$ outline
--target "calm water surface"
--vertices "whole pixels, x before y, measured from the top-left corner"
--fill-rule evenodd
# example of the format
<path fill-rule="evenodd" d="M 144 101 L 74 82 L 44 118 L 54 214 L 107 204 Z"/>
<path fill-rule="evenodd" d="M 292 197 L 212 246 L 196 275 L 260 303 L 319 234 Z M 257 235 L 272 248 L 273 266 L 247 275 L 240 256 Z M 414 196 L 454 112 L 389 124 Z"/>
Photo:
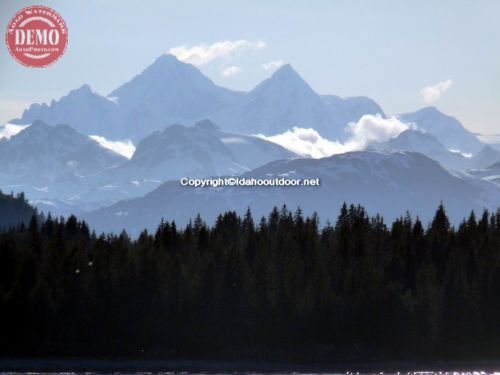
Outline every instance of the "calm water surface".
<path fill-rule="evenodd" d="M 108 374 L 119 375 L 500 375 L 500 368 L 499 371 L 421 371 L 409 372 L 405 371 L 401 372 L 385 372 L 381 371 L 373 372 L 317 372 L 313 373 L 301 372 L 219 372 L 190 372 L 186 371 L 176 372 L 163 371 L 147 372 L 141 371 L 137 372 L 117 371 L 95 372 L 74 372 L 70 371 L 64 372 L 32 372 L 28 371 L 24 372 L 0 371 L 0 375 L 102 375 Z"/>

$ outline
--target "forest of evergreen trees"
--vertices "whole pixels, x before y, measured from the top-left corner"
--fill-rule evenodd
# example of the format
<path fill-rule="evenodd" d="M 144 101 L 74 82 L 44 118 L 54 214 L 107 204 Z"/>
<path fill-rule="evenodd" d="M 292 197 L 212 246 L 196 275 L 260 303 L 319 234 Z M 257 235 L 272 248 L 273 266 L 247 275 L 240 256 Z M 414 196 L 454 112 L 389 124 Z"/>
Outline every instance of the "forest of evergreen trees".
<path fill-rule="evenodd" d="M 134 241 L 124 233 L 117 235 L 97 235 L 75 217 L 61 219 L 33 217 L 30 223 L 0 232 L 0 354 L 4 356 L 145 356 L 167 358 L 191 358 L 327 360 L 482 359 L 500 356 L 500 212 L 472 215 L 457 228 L 450 226 L 444 207 L 439 207 L 431 223 L 423 223 L 407 215 L 387 225 L 380 216 L 369 217 L 362 207 L 344 205 L 335 224 L 319 225 L 318 216 L 304 217 L 300 210 L 274 209 L 268 217 L 254 222 L 249 210 L 243 218 L 232 212 L 223 213 L 210 228 L 199 217 L 182 229 L 170 222 L 162 222 L 155 233 L 144 232 Z"/>
<path fill-rule="evenodd" d="M 24 193 L 20 193 L 14 196 L 14 194 L 4 194 L 0 189 L 0 230 L 7 228 L 20 223 L 28 223 L 33 215 L 37 215 L 36 209 L 31 206 L 25 198 Z"/>

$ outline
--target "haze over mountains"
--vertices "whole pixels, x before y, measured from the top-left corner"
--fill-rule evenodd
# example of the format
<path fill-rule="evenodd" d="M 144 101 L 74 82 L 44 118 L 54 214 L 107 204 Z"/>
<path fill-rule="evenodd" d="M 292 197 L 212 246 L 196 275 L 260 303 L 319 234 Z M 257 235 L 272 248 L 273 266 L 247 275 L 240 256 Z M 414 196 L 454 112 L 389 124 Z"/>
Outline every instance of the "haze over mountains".
<path fill-rule="evenodd" d="M 118 167 L 106 172 L 106 176 L 110 179 L 127 181 L 131 176 L 135 176 L 139 179 L 150 179 L 162 181 L 177 179 L 184 177 L 201 177 L 239 174 L 275 160 L 295 157 L 298 156 L 280 146 L 265 140 L 256 137 L 222 132 L 217 125 L 208 120 L 204 120 L 191 126 L 186 126 L 177 124 L 166 127 L 163 131 L 157 131 L 140 141 L 132 158 Z"/>
<path fill-rule="evenodd" d="M 301 207 L 307 215 L 316 212 L 323 218 L 335 219 L 342 202 L 362 202 L 371 213 L 382 212 L 388 221 L 400 215 L 402 207 L 427 222 L 431 219 L 437 206 L 442 201 L 446 202 L 447 211 L 456 224 L 473 209 L 479 212 L 485 207 L 494 207 L 500 205 L 499 189 L 492 184 L 464 174 L 451 173 L 436 162 L 418 153 L 353 152 L 320 159 L 300 159 L 276 161 L 244 174 L 244 177 L 266 178 L 279 177 L 302 178 L 321 178 L 321 187 L 245 187 L 189 188 L 181 186 L 177 181 L 168 182 L 143 197 L 118 203 L 85 216 L 92 226 L 104 231 L 117 231 L 123 228 L 135 235 L 145 227 L 152 231 L 156 226 L 160 216 L 184 225 L 199 213 L 211 223 L 221 211 L 234 210 L 242 215 L 249 206 L 257 219 L 268 213 L 269 207 L 286 205 L 290 208 Z"/>
<path fill-rule="evenodd" d="M 454 150 L 460 152 L 473 154 L 479 152 L 485 145 L 472 133 L 463 127 L 463 126 L 456 118 L 444 114 L 434 107 L 428 107 L 417 111 L 401 115 L 401 120 L 408 123 L 414 123 L 420 128 L 433 135 L 449 150 Z"/>
<path fill-rule="evenodd" d="M 222 111 L 212 116 L 211 119 L 225 129 L 242 133 L 272 135 L 282 133 L 294 126 L 305 128 L 313 128 L 326 137 L 333 139 L 345 139 L 344 129 L 349 122 L 356 122 L 364 114 L 383 114 L 382 109 L 372 100 L 368 98 L 358 98 L 344 99 L 327 96 L 323 97 L 315 93 L 290 65 L 284 65 L 269 78 L 258 85 L 244 96 L 242 102 L 235 106 Z"/>
<path fill-rule="evenodd" d="M 257 137 L 222 132 L 216 125 L 206 120 L 192 126 L 172 125 L 145 138 L 139 143 L 131 160 L 101 146 L 98 142 L 66 125 L 52 126 L 38 120 L 8 139 L 0 139 L 0 189 L 6 191 L 24 191 L 34 203 L 46 210 L 65 214 L 84 211 L 113 203 L 119 200 L 140 196 L 152 190 L 163 182 L 184 177 L 203 177 L 240 174 L 274 160 L 296 157 L 293 153 L 275 144 Z"/>
<path fill-rule="evenodd" d="M 221 210 L 251 206 L 258 212 L 270 212 L 270 205 L 287 203 L 290 207 L 300 205 L 310 211 L 319 210 L 333 214 L 341 201 L 360 203 L 372 210 L 390 216 L 407 210 L 426 216 L 441 199 L 448 203 L 450 212 L 457 221 L 471 209 L 496 208 L 500 194 L 495 164 L 500 161 L 500 152 L 484 144 L 457 120 L 432 107 L 390 118 L 374 100 L 362 96 L 350 98 L 317 94 L 289 64 L 283 66 L 249 92 L 238 92 L 218 86 L 193 66 L 182 62 L 170 55 L 162 55 L 142 72 L 105 96 L 95 93 L 87 84 L 48 104 L 33 104 L 18 118 L 0 128 L 0 190 L 26 191 L 28 197 L 42 209 L 64 214 L 89 212 L 97 209 L 109 222 L 98 221 L 93 213 L 88 216 L 99 229 L 114 228 L 124 225 L 135 231 L 141 221 L 155 226 L 162 216 L 183 221 L 201 211 L 212 217 Z M 319 190 L 299 189 L 191 189 L 180 187 L 178 179 L 182 177 L 203 177 L 241 174 L 256 176 L 286 174 L 319 178 L 324 182 Z M 312 148 L 331 144 L 352 145 L 352 129 L 365 133 L 361 151 L 315 160 L 301 159 L 286 142 L 270 141 L 280 138 L 268 137 L 287 133 L 296 126 Z M 134 154 L 126 158 L 102 146 L 89 136 L 100 136 L 112 140 L 132 140 L 136 146 Z M 383 131 L 396 123 L 399 129 L 396 133 Z M 365 126 L 368 119 L 377 119 L 373 125 Z"/>
<path fill-rule="evenodd" d="M 63 180 L 67 182 L 73 181 L 77 183 L 81 178 L 123 163 L 126 159 L 122 156 L 100 146 L 85 135 L 78 132 L 67 125 L 51 126 L 38 120 L 25 129 L 9 139 L 0 141 L 0 172 L 2 183 L 27 183 L 43 185 Z"/>
<path fill-rule="evenodd" d="M 79 88 L 71 91 L 65 96 L 58 100 L 54 100 L 48 105 L 44 103 L 35 103 L 25 110 L 21 118 L 9 121 L 14 124 L 30 124 L 37 120 L 40 120 L 52 125 L 59 124 L 70 124 L 76 130 L 88 135 L 100 134 L 109 137 L 113 137 L 115 118 L 118 108 L 117 104 L 111 100 L 96 93 L 91 90 L 90 86 L 85 84 Z"/>
<path fill-rule="evenodd" d="M 427 156 L 439 162 L 446 167 L 457 170 L 486 168 L 500 159 L 500 152 L 487 145 L 483 145 L 480 151 L 474 154 L 473 153 L 465 155 L 459 152 L 449 150 L 434 136 L 421 130 L 409 130 L 400 133 L 397 137 L 392 138 L 385 142 L 370 145 L 372 149 L 390 151 L 409 151 L 418 152 Z"/>
<path fill-rule="evenodd" d="M 162 55 L 141 73 L 111 92 L 107 97 L 94 93 L 87 84 L 70 92 L 59 100 L 46 104 L 34 104 L 24 111 L 22 118 L 10 121 L 15 124 L 28 124 L 39 119 L 50 124 L 69 124 L 78 131 L 88 135 L 101 135 L 114 140 L 132 139 L 136 142 L 155 131 L 176 123 L 185 125 L 209 118 L 224 130 L 247 134 L 275 135 L 295 127 L 312 128 L 328 139 L 344 141 L 348 134 L 344 131 L 347 124 L 358 121 L 363 115 L 369 114 L 385 116 L 383 109 L 372 99 L 365 97 L 341 98 L 334 95 L 318 95 L 289 64 L 283 66 L 249 92 L 236 92 L 216 85 L 193 65 L 182 62 L 172 55 Z M 403 122 L 416 124 L 420 128 L 433 135 L 447 148 L 467 153 L 477 153 L 484 145 L 454 118 L 443 114 L 432 106 L 418 111 L 401 115 Z"/>
<path fill-rule="evenodd" d="M 24 112 L 22 118 L 11 121 L 17 124 L 27 124 L 39 119 L 51 124 L 65 123 L 88 135 L 98 134 L 113 139 L 132 139 L 136 141 L 168 125 L 176 123 L 189 124 L 209 117 L 225 130 L 248 134 L 259 134 L 272 135 L 284 132 L 294 126 L 314 128 L 328 138 L 341 138 L 345 136 L 343 129 L 350 122 L 356 121 L 364 114 L 384 114 L 382 109 L 371 98 L 361 97 L 343 99 L 332 95 L 321 96 L 315 93 L 290 65 L 283 66 L 268 79 L 258 85 L 248 93 L 236 92 L 217 86 L 192 65 L 181 62 L 171 55 L 164 55 L 131 80 L 114 90 L 106 97 L 97 94 L 86 84 L 58 100 L 48 104 L 34 104 Z"/>
<path fill-rule="evenodd" d="M 173 55 L 163 55 L 142 72 L 104 97 L 92 91 L 88 85 L 83 86 L 57 101 L 53 101 L 50 105 L 42 104 L 35 104 L 25 111 L 21 119 L 11 121 L 15 123 L 30 123 L 37 118 L 52 124 L 65 123 L 71 124 L 76 129 L 88 135 L 96 134 L 115 139 L 125 139 L 130 138 L 136 141 L 152 133 L 174 123 L 190 124 L 195 121 L 203 119 L 214 113 L 239 101 L 243 94 L 217 86 L 192 65 L 180 62 Z"/>
<path fill-rule="evenodd" d="M 120 131 L 117 130 L 117 136 L 123 138 L 141 138 L 168 125 L 176 123 L 190 124 L 195 121 L 205 118 L 211 114 L 238 102 L 243 94 L 217 86 L 192 65 L 180 62 L 173 55 L 163 55 L 141 73 L 131 80 L 110 93 L 109 97 L 114 98 L 118 104 L 119 111 L 116 120 L 120 127 Z"/>

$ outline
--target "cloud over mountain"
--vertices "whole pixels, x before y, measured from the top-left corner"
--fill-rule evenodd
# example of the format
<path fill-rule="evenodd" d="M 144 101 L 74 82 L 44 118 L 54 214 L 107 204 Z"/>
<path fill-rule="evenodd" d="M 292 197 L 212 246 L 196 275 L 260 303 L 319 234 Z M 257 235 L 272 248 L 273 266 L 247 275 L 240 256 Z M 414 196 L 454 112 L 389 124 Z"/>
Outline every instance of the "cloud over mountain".
<path fill-rule="evenodd" d="M 434 85 L 425 87 L 421 90 L 420 94 L 423 96 L 424 102 L 428 104 L 436 101 L 440 99 L 443 94 L 449 89 L 453 82 L 452 80 L 448 79 L 449 80 L 442 81 Z"/>
<path fill-rule="evenodd" d="M 311 128 L 302 128 L 296 127 L 281 134 L 270 136 L 259 135 L 264 139 L 274 142 L 302 156 L 320 158 L 347 152 L 365 150 L 371 143 L 378 142 L 383 142 L 395 137 L 404 131 L 409 129 L 411 125 L 401 122 L 397 117 L 385 118 L 378 115 L 363 115 L 358 122 L 350 123 L 346 129 L 350 136 L 345 142 L 333 141 L 323 137 L 315 130 Z"/>
<path fill-rule="evenodd" d="M 196 66 L 200 66 L 221 58 L 229 60 L 234 56 L 245 51 L 253 51 L 260 50 L 266 47 L 267 44 L 263 41 L 256 41 L 238 40 L 234 41 L 226 40 L 213 43 L 214 44 L 201 44 L 190 46 L 183 45 L 171 48 L 169 53 L 176 56 L 181 61 L 190 63 Z"/>

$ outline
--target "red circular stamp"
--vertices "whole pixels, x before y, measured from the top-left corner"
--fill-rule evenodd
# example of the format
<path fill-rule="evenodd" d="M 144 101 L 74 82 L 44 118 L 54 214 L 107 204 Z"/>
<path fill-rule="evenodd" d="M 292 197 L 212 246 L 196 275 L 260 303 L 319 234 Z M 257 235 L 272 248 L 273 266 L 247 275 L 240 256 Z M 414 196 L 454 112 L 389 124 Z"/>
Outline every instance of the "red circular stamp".
<path fill-rule="evenodd" d="M 56 61 L 64 54 L 68 41 L 68 30 L 65 22 L 57 12 L 50 8 L 45 6 L 36 5 L 24 8 L 17 12 L 7 25 L 6 36 L 5 38 L 8 49 L 13 58 L 22 64 L 28 67 L 41 68 L 52 64 Z"/>

